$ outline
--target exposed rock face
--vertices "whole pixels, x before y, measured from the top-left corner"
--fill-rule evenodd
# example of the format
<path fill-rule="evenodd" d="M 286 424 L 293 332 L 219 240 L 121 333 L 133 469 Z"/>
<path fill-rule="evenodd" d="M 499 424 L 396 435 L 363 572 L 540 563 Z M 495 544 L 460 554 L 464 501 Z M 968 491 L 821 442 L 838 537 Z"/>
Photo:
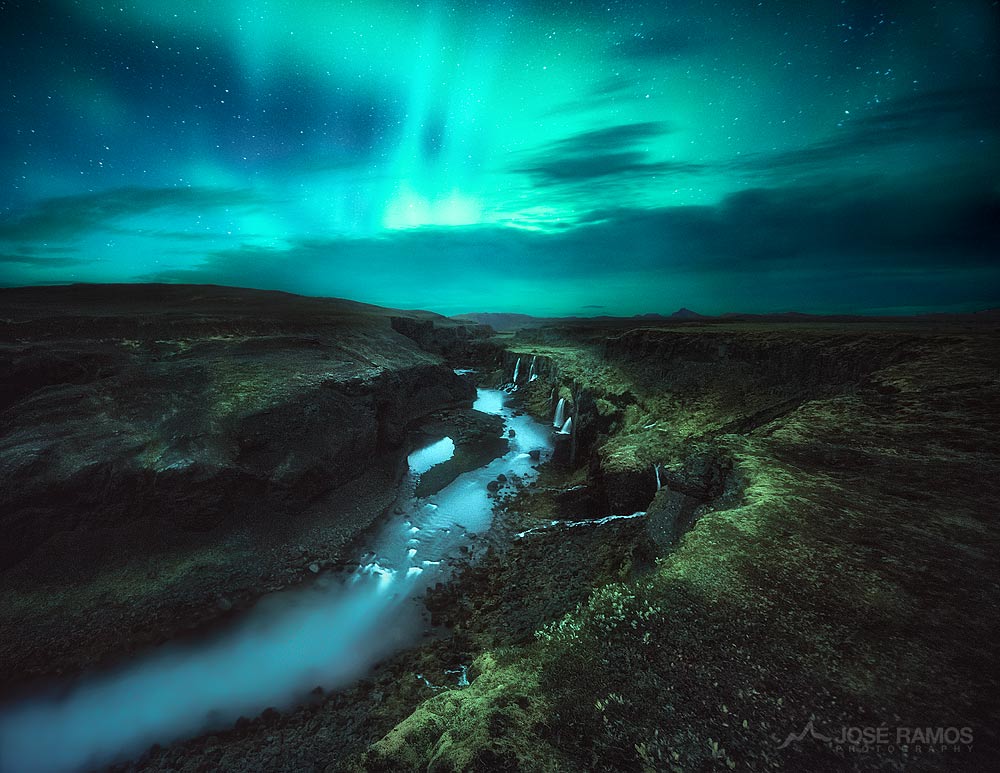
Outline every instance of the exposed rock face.
<path fill-rule="evenodd" d="M 126 606 L 164 596 L 164 574 L 185 585 L 182 601 L 230 594 L 226 582 L 238 577 L 236 592 L 252 592 L 253 580 L 284 572 L 280 548 L 292 539 L 332 560 L 381 513 L 402 469 L 407 428 L 417 419 L 444 407 L 471 404 L 475 386 L 392 328 L 384 310 L 343 302 L 220 288 L 159 287 L 72 287 L 0 291 L 6 319 L 0 322 L 0 528 L 0 579 L 29 601 L 46 586 L 46 600 L 59 597 L 56 586 L 78 594 L 109 572 L 129 572 L 153 579 L 134 588 L 115 588 Z M 3 628 L 26 630 L 22 607 L 0 607 Z M 9 678 L 22 653 L 0 652 L 0 683 Z M 213 575 L 202 577 L 187 556 L 210 554 Z M 296 571 L 310 562 L 297 550 Z"/>
<path fill-rule="evenodd" d="M 646 523 L 648 534 L 661 551 L 671 548 L 690 526 L 702 501 L 696 498 L 668 488 L 664 488 L 657 492 L 652 502 L 648 505 Z"/>
<path fill-rule="evenodd" d="M 647 470 L 609 470 L 602 465 L 600 456 L 596 455 L 592 458 L 589 477 L 600 493 L 600 500 L 605 503 L 604 510 L 609 513 L 624 514 L 645 510 L 656 492 L 655 481 Z"/>
<path fill-rule="evenodd" d="M 0 547 L 0 571 L 29 558 L 39 573 L 80 559 L 81 548 L 89 563 L 111 559 L 116 551 L 140 548 L 146 552 L 175 542 L 187 532 L 209 532 L 259 517 L 276 522 L 290 518 L 320 495 L 362 474 L 369 465 L 397 460 L 407 424 L 434 409 L 473 398 L 464 382 L 441 365 L 413 365 L 360 379 L 321 373 L 323 348 L 300 354 L 256 352 L 252 342 L 245 342 L 241 354 L 224 363 L 192 346 L 182 358 L 150 363 L 139 356 L 96 383 L 51 386 L 18 402 L 4 413 L 0 457 L 0 518 L 7 538 Z M 272 392 L 253 396 L 230 391 L 234 388 Z M 217 373 L 218 368 L 249 369 L 240 375 Z M 222 386 L 218 379 L 233 375 L 238 383 Z M 63 553 L 54 563 L 44 552 Z"/>
<path fill-rule="evenodd" d="M 920 336 L 901 332 L 882 333 L 830 327 L 796 330 L 763 327 L 751 330 L 709 325 L 622 329 L 577 324 L 520 331 L 512 351 L 505 352 L 499 364 L 503 374 L 512 372 L 516 358 L 532 358 L 541 383 L 522 387 L 534 412 L 540 416 L 554 410 L 553 401 L 564 396 L 573 422 L 573 435 L 557 437 L 553 462 L 564 467 L 588 466 L 588 480 L 605 512 L 624 514 L 645 509 L 657 491 L 653 466 L 665 462 L 663 485 L 704 502 L 720 495 L 727 472 L 702 447 L 720 435 L 749 432 L 788 413 L 809 400 L 858 388 L 879 368 L 912 359 L 920 349 Z M 673 422 L 685 423 L 685 429 L 670 427 Z"/>
<path fill-rule="evenodd" d="M 576 485 L 554 494 L 555 513 L 562 519 L 584 519 L 598 516 L 600 512 L 591 487 L 586 485 Z"/>
<path fill-rule="evenodd" d="M 673 490 L 702 501 L 713 499 L 723 494 L 727 478 L 733 469 L 731 460 L 706 452 L 689 455 L 680 469 L 663 468 L 660 475 L 663 485 Z"/>
<path fill-rule="evenodd" d="M 763 331 L 635 329 L 606 338 L 603 355 L 610 361 L 626 364 L 640 381 L 681 390 L 689 389 L 702 391 L 722 387 L 721 392 L 731 394 L 753 388 L 792 393 L 798 390 L 822 388 L 856 382 L 877 369 L 911 356 L 915 336 L 829 331 L 775 332 Z"/>
<path fill-rule="evenodd" d="M 674 545 L 692 525 L 701 512 L 707 507 L 730 506 L 739 494 L 733 470 L 732 460 L 723 456 L 702 451 L 689 456 L 679 468 L 672 469 L 664 468 L 659 472 L 662 485 L 648 505 L 646 522 L 649 535 L 659 549 L 664 550 Z"/>
<path fill-rule="evenodd" d="M 392 317 L 391 324 L 393 329 L 414 341 L 424 350 L 441 354 L 451 361 L 470 363 L 479 361 L 486 350 L 492 352 L 494 346 L 486 340 L 494 333 L 488 326 L 475 324 L 462 324 L 440 318 L 435 320 L 427 319 L 415 319 L 411 317 Z"/>

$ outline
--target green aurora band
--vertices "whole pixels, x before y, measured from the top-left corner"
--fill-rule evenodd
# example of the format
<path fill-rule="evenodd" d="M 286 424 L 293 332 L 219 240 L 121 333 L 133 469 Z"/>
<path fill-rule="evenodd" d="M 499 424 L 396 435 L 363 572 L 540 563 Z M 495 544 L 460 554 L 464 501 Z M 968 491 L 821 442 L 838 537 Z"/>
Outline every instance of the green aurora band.
<path fill-rule="evenodd" d="M 904 312 L 979 309 L 999 303 L 1000 128 L 997 7 L 977 2 L 793 3 L 623 2 L 530 3 L 352 2 L 50 2 L 0 4 L 7 100 L 0 153 L 0 284 L 132 281 L 216 282 L 321 294 L 450 313 L 485 310 L 556 314 L 667 312 L 683 304 L 704 311 Z"/>

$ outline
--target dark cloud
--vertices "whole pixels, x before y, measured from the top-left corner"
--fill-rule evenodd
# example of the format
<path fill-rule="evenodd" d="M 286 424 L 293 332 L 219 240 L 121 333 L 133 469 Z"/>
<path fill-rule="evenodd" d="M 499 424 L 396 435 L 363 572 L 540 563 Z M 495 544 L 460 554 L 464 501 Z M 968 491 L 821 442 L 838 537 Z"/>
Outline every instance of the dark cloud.
<path fill-rule="evenodd" d="M 589 180 L 606 177 L 621 176 L 694 174 L 702 171 L 703 167 L 698 164 L 683 162 L 647 162 L 645 153 L 631 151 L 593 156 L 576 156 L 540 161 L 534 165 L 521 167 L 516 170 L 532 177 L 536 184 L 558 184 Z"/>
<path fill-rule="evenodd" d="M 648 89 L 648 85 L 642 80 L 617 73 L 602 79 L 590 87 L 580 95 L 553 108 L 548 114 L 552 116 L 578 115 L 595 111 L 605 111 L 609 105 L 620 99 L 641 99 Z"/>
<path fill-rule="evenodd" d="M 514 170 L 532 175 L 537 183 L 556 183 L 621 174 L 654 174 L 749 173 L 782 176 L 792 173 L 844 173 L 844 164 L 867 158 L 869 168 L 879 160 L 878 154 L 895 147 L 913 148 L 917 145 L 971 141 L 983 145 L 983 163 L 998 166 L 997 150 L 1000 145 L 1000 84 L 993 83 L 974 87 L 946 89 L 917 93 L 886 101 L 869 112 L 846 117 L 841 126 L 828 138 L 785 151 L 746 155 L 732 161 L 714 164 L 672 162 L 661 164 L 645 161 L 643 152 L 634 148 L 676 129 L 667 123 L 629 124 L 577 135 L 547 146 L 533 155 L 531 160 Z M 614 95 L 634 87 L 634 80 L 618 77 L 603 82 L 593 93 L 598 96 Z"/>
<path fill-rule="evenodd" d="M 627 178 L 664 174 L 690 174 L 699 172 L 703 169 L 702 165 L 686 162 L 650 161 L 642 146 L 672 131 L 669 124 L 662 122 L 645 122 L 614 126 L 573 135 L 552 143 L 533 153 L 528 160 L 515 167 L 512 171 L 529 175 L 537 185 L 563 185 L 601 178 L 616 177 Z"/>
<path fill-rule="evenodd" d="M 946 185 L 933 190 L 914 191 L 908 186 L 895 187 L 875 179 L 837 184 L 754 189 L 732 194 L 716 206 L 673 207 L 654 210 L 617 210 L 590 213 L 593 228 L 587 240 L 594 245 L 602 234 L 634 249 L 635 254 L 675 270 L 724 270 L 738 273 L 816 268 L 832 273 L 850 268 L 881 269 L 994 267 L 1000 246 L 1000 194 L 986 177 L 978 181 L 966 180 L 952 189 Z"/>
<path fill-rule="evenodd" d="M 590 90 L 590 95 L 601 99 L 636 92 L 638 85 L 634 78 L 628 78 L 621 75 L 615 75 L 605 78 L 598 83 Z"/>
<path fill-rule="evenodd" d="M 988 129 L 996 132 L 1000 118 L 1000 85 L 994 84 L 990 86 L 930 91 L 899 98 L 886 103 L 885 109 L 860 119 L 858 125 L 871 131 L 937 133 L 959 127 L 970 130 Z"/>
<path fill-rule="evenodd" d="M 201 212 L 214 207 L 247 206 L 257 202 L 256 194 L 246 189 L 222 189 L 195 187 L 157 188 L 126 187 L 106 191 L 46 199 L 37 203 L 28 211 L 0 224 L 0 241 L 13 242 L 40 242 L 68 240 L 88 233 L 95 229 L 112 227 L 118 220 L 155 211 L 171 209 Z"/>
<path fill-rule="evenodd" d="M 52 256 L 42 256 L 22 253 L 0 253 L 0 265 L 8 265 L 12 264 L 36 268 L 63 268 L 87 264 L 87 260 L 82 259 Z"/>
<path fill-rule="evenodd" d="M 823 168 L 835 163 L 879 152 L 891 146 L 944 140 L 988 138 L 994 147 L 1000 137 L 1000 86 L 926 92 L 889 101 L 876 111 L 845 121 L 839 132 L 828 139 L 785 152 L 755 155 L 735 162 L 731 166 L 740 169 L 783 171 L 794 168 Z"/>
<path fill-rule="evenodd" d="M 390 305 L 461 305 L 453 299 L 469 299 L 471 287 L 496 287 L 511 279 L 554 292 L 573 284 L 597 288 L 626 278 L 644 287 L 724 286 L 728 309 L 758 309 L 757 297 L 784 298 L 791 309 L 797 293 L 812 293 L 809 309 L 862 303 L 885 306 L 931 304 L 934 287 L 952 303 L 971 298 L 998 299 L 1000 283 L 1000 195 L 985 178 L 980 185 L 942 186 L 930 193 L 889 187 L 874 180 L 862 185 L 762 188 L 731 195 L 717 205 L 595 211 L 577 227 L 549 234 L 495 226 L 401 231 L 378 239 L 303 239 L 284 250 L 248 246 L 213 254 L 201 268 L 155 274 L 146 280 L 241 284 L 355 298 Z M 704 308 L 719 308 L 719 298 L 691 298 Z"/>
<path fill-rule="evenodd" d="M 610 152 L 651 141 L 671 132 L 673 127 L 664 122 L 641 122 L 620 125 L 581 133 L 557 141 L 549 146 L 545 152 L 568 154 L 581 154 Z"/>

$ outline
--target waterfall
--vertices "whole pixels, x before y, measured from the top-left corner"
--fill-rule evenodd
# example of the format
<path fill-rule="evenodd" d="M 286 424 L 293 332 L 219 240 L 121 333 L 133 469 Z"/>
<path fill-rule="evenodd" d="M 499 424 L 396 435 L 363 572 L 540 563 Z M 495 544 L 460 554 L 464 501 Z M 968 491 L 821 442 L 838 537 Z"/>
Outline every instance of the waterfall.
<path fill-rule="evenodd" d="M 521 358 L 518 356 L 515 366 L 512 383 L 516 385 L 518 381 L 521 362 Z"/>
<path fill-rule="evenodd" d="M 529 370 L 529 382 L 535 381 L 538 377 L 536 371 L 536 361 L 537 357 L 535 354 L 532 358 Z"/>
<path fill-rule="evenodd" d="M 572 417 L 567 418 L 560 431 L 561 435 L 562 434 L 568 435 L 572 433 L 572 425 L 573 421 Z"/>
<path fill-rule="evenodd" d="M 53 690 L 40 686 L 11 702 L 6 693 L 0 701 L 0 771 L 7 773 L 94 770 L 143 754 L 155 742 L 163 744 L 232 726 L 240 715 L 253 716 L 266 706 L 292 707 L 312 685 L 339 689 L 358 682 L 380 661 L 420 641 L 423 590 L 445 571 L 442 561 L 461 554 L 471 534 L 485 533 L 493 522 L 493 503 L 485 486 L 501 474 L 528 484 L 539 476 L 529 452 L 538 448 L 546 459 L 554 443 L 550 428 L 508 405 L 501 390 L 478 389 L 475 409 L 502 418 L 505 430 L 516 430 L 506 455 L 463 473 L 433 496 L 433 505 L 405 485 L 399 492 L 397 516 L 386 519 L 359 542 L 372 550 L 358 556 L 357 568 L 341 582 L 325 572 L 318 579 L 266 598 L 209 637 L 184 637 L 161 649 L 148 647 L 112 669 L 96 671 L 77 681 L 64 680 Z M 422 452 L 453 445 L 449 439 L 410 454 L 410 470 L 426 470 L 435 459 L 419 458 Z M 466 688 L 470 685 L 465 665 L 447 672 L 447 687 Z M 136 711 L 136 696 L 142 696 L 141 710 Z"/>
<path fill-rule="evenodd" d="M 653 464 L 656 481 L 656 489 L 657 491 L 661 490 L 662 485 L 660 475 L 660 464 Z"/>
<path fill-rule="evenodd" d="M 566 402 L 564 398 L 560 398 L 557 405 L 553 421 L 553 427 L 559 428 L 563 425 L 564 421 Z"/>
<path fill-rule="evenodd" d="M 568 528 L 577 528 L 585 526 L 599 526 L 615 521 L 642 518 L 648 514 L 644 511 L 640 511 L 635 513 L 627 515 L 610 515 L 595 519 L 576 520 L 572 521 L 564 520 L 552 520 L 545 524 L 527 530 L 514 535 L 514 539 L 522 539 L 529 535 L 542 532 L 553 527 Z"/>

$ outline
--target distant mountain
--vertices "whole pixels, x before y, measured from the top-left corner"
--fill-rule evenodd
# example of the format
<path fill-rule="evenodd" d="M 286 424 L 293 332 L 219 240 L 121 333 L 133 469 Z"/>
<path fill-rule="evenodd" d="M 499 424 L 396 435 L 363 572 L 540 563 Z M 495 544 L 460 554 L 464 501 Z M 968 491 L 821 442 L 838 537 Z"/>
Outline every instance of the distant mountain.
<path fill-rule="evenodd" d="M 705 315 L 700 314 L 684 307 L 683 307 L 669 316 L 675 319 L 700 319 L 705 318 Z"/>
<path fill-rule="evenodd" d="M 636 314 L 631 319 L 652 320 L 650 321 L 663 320 L 694 319 L 703 319 L 707 316 L 698 313 L 683 307 L 669 315 L 665 315 L 657 313 Z"/>
<path fill-rule="evenodd" d="M 583 323 L 640 321 L 645 322 L 665 322 L 704 319 L 709 318 L 686 308 L 682 308 L 669 315 L 654 313 L 638 314 L 631 317 L 618 317 L 607 315 L 582 317 L 578 316 L 554 317 L 542 318 L 524 314 L 483 312 L 462 314 L 451 317 L 454 321 L 489 325 L 498 332 L 503 332 L 561 324 Z"/>

